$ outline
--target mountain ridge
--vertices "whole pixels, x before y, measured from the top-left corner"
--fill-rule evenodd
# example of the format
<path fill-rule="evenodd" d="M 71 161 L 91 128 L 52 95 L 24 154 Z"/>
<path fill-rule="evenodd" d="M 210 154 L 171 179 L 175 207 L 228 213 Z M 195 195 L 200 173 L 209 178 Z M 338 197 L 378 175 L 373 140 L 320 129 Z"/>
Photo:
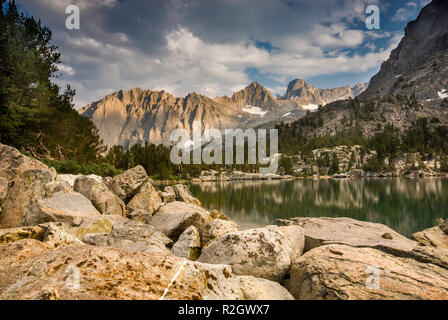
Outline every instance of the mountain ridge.
<path fill-rule="evenodd" d="M 429 127 L 434 128 L 448 124 L 448 55 L 448 1 L 435 0 L 422 9 L 416 20 L 410 22 L 406 27 L 405 35 L 397 47 L 391 53 L 389 59 L 382 63 L 380 70 L 371 80 L 367 89 L 359 95 L 357 99 L 349 101 L 334 102 L 327 105 L 314 114 L 309 115 L 290 124 L 297 135 L 309 138 L 327 136 L 334 136 L 338 133 L 356 129 L 358 135 L 373 136 L 388 126 L 403 132 L 425 117 Z"/>
<path fill-rule="evenodd" d="M 106 146 L 121 145 L 127 147 L 137 143 L 170 144 L 170 133 L 175 129 L 185 129 L 190 134 L 193 129 L 193 122 L 200 121 L 203 129 L 214 128 L 218 129 L 231 128 L 247 128 L 268 127 L 280 122 L 291 122 L 305 115 L 308 105 L 312 105 L 315 110 L 322 99 L 339 99 L 353 95 L 352 90 L 349 86 L 336 89 L 316 89 L 302 80 L 304 85 L 301 96 L 294 99 L 276 99 L 269 90 L 257 82 L 253 82 L 230 97 L 226 96 L 212 98 L 193 92 L 183 97 L 177 97 L 164 90 L 156 91 L 137 88 L 129 90 L 119 90 L 79 110 L 80 114 L 91 119 L 97 127 Z"/>
<path fill-rule="evenodd" d="M 403 94 L 407 96 L 414 94 L 418 100 L 438 99 L 438 92 L 448 88 L 448 82 L 445 76 L 448 72 L 448 1 L 440 0 L 434 0 L 423 8 L 416 19 L 408 23 L 405 29 L 405 34 L 397 47 L 391 53 L 389 59 L 382 63 L 380 71 L 372 77 L 369 87 L 360 95 L 361 100 L 378 96 L 383 97 L 398 94 Z"/>

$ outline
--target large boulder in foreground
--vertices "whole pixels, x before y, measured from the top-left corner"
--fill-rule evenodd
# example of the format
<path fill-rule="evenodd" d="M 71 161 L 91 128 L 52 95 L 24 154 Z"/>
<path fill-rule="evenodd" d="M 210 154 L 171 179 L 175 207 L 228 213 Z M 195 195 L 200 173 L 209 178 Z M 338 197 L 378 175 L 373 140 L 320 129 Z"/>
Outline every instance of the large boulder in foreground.
<path fill-rule="evenodd" d="M 55 182 L 56 176 L 57 176 L 55 171 L 44 168 L 26 171 L 21 173 L 11 182 L 6 195 L 2 201 L 2 210 L 0 216 L 0 228 L 12 228 L 24 225 L 24 218 L 33 208 L 34 202 L 46 196 L 46 185 Z"/>
<path fill-rule="evenodd" d="M 23 225 L 36 225 L 47 222 L 63 222 L 73 226 L 81 224 L 85 219 L 101 215 L 87 198 L 81 194 L 73 191 L 64 183 L 52 183 L 54 184 L 49 184 L 44 187 L 44 196 L 41 198 L 33 199 L 30 204 L 23 218 Z"/>
<path fill-rule="evenodd" d="M 426 245 L 448 249 L 448 234 L 445 233 L 440 227 L 441 226 L 434 226 L 436 227 L 429 228 L 411 235 L 411 239 L 413 239 L 417 241 Z"/>
<path fill-rule="evenodd" d="M 83 244 L 80 240 L 65 230 L 66 226 L 62 223 L 58 223 L 52 222 L 40 225 L 45 229 L 44 236 L 42 241 L 49 245 L 53 247 L 65 246 L 75 244 Z"/>
<path fill-rule="evenodd" d="M 372 248 L 358 248 L 346 245 L 331 244 L 319 247 L 311 250 L 303 255 L 292 267 L 290 285 L 291 292 L 296 299 L 339 299 L 346 300 L 359 299 L 363 300 L 382 299 L 426 299 L 430 300 L 439 299 L 448 300 L 448 271 L 431 263 L 424 263 L 411 259 L 397 257 Z"/>
<path fill-rule="evenodd" d="M 200 207 L 191 203 L 175 201 L 176 202 L 171 202 L 160 208 L 154 215 L 149 217 L 147 223 L 166 235 L 174 241 L 176 241 L 183 232 L 190 226 L 195 226 L 201 236 L 205 227 L 211 220 L 211 219 L 207 211 Z"/>
<path fill-rule="evenodd" d="M 201 204 L 199 200 L 193 196 L 187 186 L 180 184 L 173 186 L 173 190 L 175 194 L 176 198 L 177 201 L 181 201 L 191 203 L 200 206 Z"/>
<path fill-rule="evenodd" d="M 104 215 L 98 216 L 88 218 L 83 221 L 81 225 L 67 229 L 67 231 L 81 241 L 86 234 L 97 234 L 101 233 L 102 234 L 106 233 L 107 234 L 111 232 L 113 225 L 122 222 L 127 221 L 127 219 L 119 215 Z"/>
<path fill-rule="evenodd" d="M 274 224 L 281 225 L 297 225 L 302 227 L 305 235 L 305 252 L 323 245 L 334 244 L 342 244 L 355 247 L 368 247 L 398 256 L 415 259 L 422 262 L 429 262 L 448 269 L 448 249 L 430 247 L 411 240 L 399 234 L 390 228 L 382 224 L 360 221 L 349 218 L 293 218 L 288 220 L 276 220 Z"/>
<path fill-rule="evenodd" d="M 202 252 L 198 262 L 217 264 L 227 264 L 231 265 L 234 272 L 239 275 L 248 275 L 275 281 L 280 281 L 289 273 L 292 259 L 303 252 L 295 255 L 294 250 L 303 250 L 303 232 L 300 243 L 293 243 L 277 225 L 260 228 L 229 233 L 211 242 Z M 300 233 L 300 227 L 294 227 Z"/>
<path fill-rule="evenodd" d="M 27 171 L 36 169 L 51 170 L 54 174 L 56 173 L 54 169 L 49 169 L 46 165 L 39 161 L 26 156 L 22 154 L 15 148 L 6 145 L 0 144 L 0 177 L 4 178 L 10 181 L 14 180 L 18 176 Z"/>
<path fill-rule="evenodd" d="M 62 181 L 66 182 L 71 188 L 74 188 L 75 181 L 79 178 L 83 177 L 87 177 L 88 178 L 93 179 L 98 182 L 102 183 L 103 182 L 103 178 L 100 176 L 92 174 L 88 175 L 76 174 L 78 175 L 72 174 L 59 174 L 58 177 L 59 180 Z"/>
<path fill-rule="evenodd" d="M 142 184 L 137 192 L 127 205 L 128 214 L 128 218 L 140 222 L 145 223 L 150 215 L 151 216 L 154 212 L 160 208 L 162 201 L 162 199 L 158 191 L 151 180 L 149 179 Z"/>
<path fill-rule="evenodd" d="M 167 300 L 176 299 L 190 300 L 209 299 L 243 299 L 239 277 L 234 274 L 229 266 L 203 264 L 185 260 L 164 252 L 128 252 L 120 249 L 80 245 L 61 246 L 55 249 L 44 243 L 36 240 L 27 239 L 0 246 L 0 299 L 101 299 L 128 299 L 157 300 L 162 298 Z M 172 281 L 177 274 L 176 280 Z"/>
<path fill-rule="evenodd" d="M 190 226 L 182 233 L 176 243 L 173 245 L 172 250 L 173 254 L 179 257 L 185 258 L 194 261 L 199 257 L 201 249 L 201 239 L 198 231 L 194 226 Z"/>
<path fill-rule="evenodd" d="M 44 167 L 37 169 L 23 171 L 10 182 L 7 193 L 2 202 L 2 210 L 0 216 L 0 228 L 10 228 L 29 225 L 36 225 L 47 222 L 66 222 L 75 225 L 81 223 L 84 218 L 100 215 L 90 201 L 82 195 L 73 191 L 65 182 L 59 180 L 55 170 Z"/>
<path fill-rule="evenodd" d="M 251 276 L 240 276 L 240 287 L 245 301 L 246 300 L 294 300 L 294 298 L 288 291 L 288 290 L 281 286 L 279 283 L 260 278 L 256 278 Z"/>
<path fill-rule="evenodd" d="M 1 205 L 2 201 L 6 198 L 9 187 L 9 182 L 6 178 L 0 177 L 0 213 L 1 211 Z"/>
<path fill-rule="evenodd" d="M 83 195 L 90 200 L 97 210 L 102 214 L 108 215 L 112 214 L 124 216 L 126 215 L 126 207 L 123 201 L 119 198 L 113 193 L 101 182 L 94 178 L 89 177 L 85 176 L 79 176 L 75 181 L 73 187 L 74 191 L 79 193 Z"/>
<path fill-rule="evenodd" d="M 172 186 L 166 186 L 163 192 L 160 192 L 160 195 L 164 203 L 168 203 L 171 202 L 176 201 L 176 195 Z"/>
<path fill-rule="evenodd" d="M 390 228 L 382 224 L 360 221 L 354 219 L 341 217 L 342 218 L 315 218 L 299 217 L 287 220 L 279 219 L 275 220 L 275 224 L 281 226 L 286 226 L 297 225 L 302 227 L 305 235 L 305 252 L 325 244 L 343 244 L 360 247 L 392 247 L 402 250 L 410 250 L 416 245 L 411 241 Z"/>
<path fill-rule="evenodd" d="M 157 231 L 151 226 L 130 220 L 124 220 L 126 221 L 119 222 L 113 225 L 110 233 L 102 233 L 86 234 L 83 238 L 83 242 L 91 245 L 107 247 L 112 247 L 129 251 L 151 252 L 156 251 L 168 251 L 167 247 L 172 247 L 172 241 L 163 234 Z"/>
<path fill-rule="evenodd" d="M 123 201 L 126 203 L 135 195 L 139 188 L 148 178 L 147 174 L 145 170 L 142 166 L 137 166 L 137 167 L 130 169 L 119 175 L 118 175 L 106 182 L 107 187 L 116 195 Z"/>
<path fill-rule="evenodd" d="M 44 229 L 40 226 L 24 226 L 26 227 L 21 227 L 5 229 L 0 229 L 0 245 L 10 243 L 24 239 L 31 239 L 42 240 L 44 237 Z"/>
<path fill-rule="evenodd" d="M 231 221 L 223 220 L 219 219 L 215 219 L 207 224 L 204 229 L 202 239 L 202 247 L 204 248 L 208 246 L 211 242 L 229 233 L 239 231 L 239 227 L 235 222 Z"/>

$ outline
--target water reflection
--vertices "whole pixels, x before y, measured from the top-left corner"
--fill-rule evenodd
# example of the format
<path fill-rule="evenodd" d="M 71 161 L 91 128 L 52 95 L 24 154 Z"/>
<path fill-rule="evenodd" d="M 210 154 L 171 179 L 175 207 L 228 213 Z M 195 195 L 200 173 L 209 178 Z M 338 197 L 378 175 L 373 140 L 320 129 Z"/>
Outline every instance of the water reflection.
<path fill-rule="evenodd" d="M 222 211 L 245 228 L 269 224 L 276 218 L 285 218 L 301 216 L 316 217 L 350 217 L 360 220 L 383 223 L 391 227 L 400 233 L 408 236 L 412 233 L 436 225 L 438 218 L 448 216 L 448 179 L 369 179 L 367 180 L 310 180 L 288 181 L 256 181 L 234 182 L 211 182 L 191 185 L 192 192 L 198 197 L 207 209 L 217 209 Z"/>

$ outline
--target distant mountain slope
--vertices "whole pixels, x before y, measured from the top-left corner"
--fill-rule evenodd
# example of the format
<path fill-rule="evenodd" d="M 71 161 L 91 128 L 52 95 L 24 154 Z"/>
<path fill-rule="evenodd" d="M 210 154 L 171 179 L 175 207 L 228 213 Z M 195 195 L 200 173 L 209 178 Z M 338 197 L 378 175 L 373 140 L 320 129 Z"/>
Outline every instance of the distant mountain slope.
<path fill-rule="evenodd" d="M 325 105 L 337 100 L 342 100 L 358 96 L 366 87 L 365 83 L 358 84 L 353 88 L 348 86 L 331 89 L 317 89 L 300 79 L 295 79 L 289 83 L 286 93 L 281 99 L 286 100 L 290 99 L 294 101 L 305 109 L 309 110 L 313 110 L 317 109 L 319 105 Z"/>
<path fill-rule="evenodd" d="M 371 136 L 380 131 L 387 123 L 392 124 L 400 130 L 404 130 L 415 123 L 417 119 L 425 117 L 430 120 L 433 127 L 448 124 L 448 1 L 435 0 L 422 9 L 417 19 L 409 23 L 405 30 L 405 35 L 396 49 L 392 51 L 389 59 L 383 63 L 380 70 L 371 80 L 368 88 L 353 101 L 339 101 L 328 104 L 317 112 L 309 115 L 291 124 L 297 134 L 309 137 L 320 136 L 328 134 L 332 135 L 339 131 L 356 127 L 365 135 Z"/>
<path fill-rule="evenodd" d="M 292 93 L 287 91 L 284 98 L 278 99 L 274 98 L 269 90 L 255 82 L 229 97 L 219 97 L 212 99 L 196 93 L 191 93 L 184 98 L 176 97 L 164 91 L 142 90 L 138 88 L 127 91 L 121 90 L 83 108 L 78 112 L 91 119 L 97 127 L 106 146 L 120 145 L 129 146 L 138 143 L 150 142 L 156 144 L 169 144 L 171 131 L 179 128 L 186 129 L 191 135 L 193 128 L 193 121 L 200 121 L 203 129 L 212 128 L 222 129 L 227 128 L 242 128 L 271 127 L 280 122 L 292 122 L 304 116 L 310 104 L 321 104 L 339 99 L 345 99 L 353 95 L 350 87 L 325 90 L 314 88 L 302 80 L 298 79 L 291 82 L 288 88 L 296 88 L 294 99 L 285 98 Z M 298 82 L 302 85 L 299 91 Z"/>
<path fill-rule="evenodd" d="M 409 23 L 405 29 L 405 35 L 396 49 L 393 50 L 388 60 L 382 64 L 380 71 L 371 79 L 369 88 L 359 97 L 368 98 L 398 94 L 410 95 L 414 93 L 419 100 L 439 99 L 443 90 L 448 91 L 448 37 L 448 0 L 434 0 L 422 9 L 417 19 Z"/>

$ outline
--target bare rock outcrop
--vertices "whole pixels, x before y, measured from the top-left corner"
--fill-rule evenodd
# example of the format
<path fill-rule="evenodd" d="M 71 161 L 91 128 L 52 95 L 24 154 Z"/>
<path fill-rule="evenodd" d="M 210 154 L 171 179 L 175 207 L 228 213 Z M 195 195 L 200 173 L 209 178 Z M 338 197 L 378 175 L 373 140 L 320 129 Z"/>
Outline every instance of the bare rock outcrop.
<path fill-rule="evenodd" d="M 75 182 L 78 178 L 85 177 L 89 178 L 101 183 L 103 182 L 103 178 L 99 176 L 92 174 L 88 175 L 76 174 L 78 175 L 72 174 L 59 174 L 58 176 L 58 180 L 66 182 L 72 189 L 74 186 Z"/>
<path fill-rule="evenodd" d="M 193 196 L 191 192 L 188 187 L 184 185 L 179 184 L 173 186 L 173 190 L 175 194 L 176 198 L 177 201 L 181 201 L 191 203 L 200 206 L 201 204 L 199 200 Z"/>
<path fill-rule="evenodd" d="M 435 248 L 421 245 L 417 242 L 409 239 L 399 234 L 390 228 L 382 224 L 360 221 L 349 218 L 294 218 L 287 220 L 278 219 L 274 223 L 278 225 L 297 225 L 302 227 L 305 237 L 305 252 L 324 245 L 333 244 L 341 244 L 356 247 L 368 247 L 391 254 L 395 256 L 409 258 L 422 262 L 435 264 L 443 268 L 448 268 L 448 250 L 441 248 Z"/>
<path fill-rule="evenodd" d="M 434 226 L 436 227 L 429 228 L 419 232 L 417 232 L 411 235 L 411 238 L 417 241 L 426 245 L 448 249 L 448 234 L 447 234 L 442 230 L 440 226 Z"/>
<path fill-rule="evenodd" d="M 32 199 L 24 215 L 22 223 L 24 225 L 35 225 L 47 222 L 64 222 L 74 226 L 81 224 L 84 219 L 92 217 L 99 216 L 100 214 L 89 200 L 81 194 L 73 191 L 64 183 L 51 183 L 44 186 L 43 191 L 43 198 L 32 198 Z"/>
<path fill-rule="evenodd" d="M 24 239 L 31 239 L 42 240 L 44 236 L 44 229 L 40 226 L 24 226 L 26 227 L 21 227 L 5 229 L 0 229 L 0 245 L 10 243 Z"/>
<path fill-rule="evenodd" d="M 145 170 L 142 166 L 137 166 L 134 168 L 130 169 L 106 182 L 107 187 L 124 202 L 128 203 L 137 192 L 139 188 L 148 178 L 147 174 Z"/>
<path fill-rule="evenodd" d="M 448 296 L 448 274 L 447 270 L 433 264 L 419 262 L 413 259 L 399 257 L 368 247 L 355 247 L 346 245 L 332 244 L 312 249 L 301 257 L 297 262 L 293 264 L 291 272 L 290 289 L 296 299 L 331 299 L 352 300 L 356 299 L 367 300 L 390 299 L 441 299 L 446 300 Z"/>
<path fill-rule="evenodd" d="M 199 232 L 201 236 L 205 227 L 211 220 L 211 219 L 207 211 L 200 207 L 191 203 L 175 201 L 176 202 L 171 202 L 162 207 L 153 215 L 148 218 L 148 224 L 154 227 L 174 241 L 176 241 L 183 232 L 190 226 L 194 226 Z"/>
<path fill-rule="evenodd" d="M 194 226 L 190 226 L 181 234 L 179 238 L 173 246 L 172 249 L 173 254 L 179 257 L 185 258 L 194 261 L 200 256 L 201 248 L 201 239 L 198 231 Z"/>
<path fill-rule="evenodd" d="M 176 201 L 176 195 L 172 186 L 166 186 L 163 192 L 160 192 L 160 195 L 164 203 L 168 203 L 171 202 Z"/>
<path fill-rule="evenodd" d="M 244 298 L 240 285 L 240 278 L 234 274 L 229 266 L 204 264 L 185 260 L 163 252 L 129 252 L 124 250 L 86 245 L 76 245 L 62 246 L 55 249 L 49 245 L 36 240 L 27 239 L 0 246 L 0 299 L 133 299 L 156 300 L 161 299 L 196 300 L 203 299 L 238 300 Z M 172 281 L 177 273 L 177 278 Z"/>
<path fill-rule="evenodd" d="M 168 251 L 167 248 L 172 246 L 172 241 L 164 235 L 148 225 L 129 220 L 123 221 L 113 225 L 110 233 L 102 233 L 86 234 L 83 238 L 83 242 L 89 244 L 97 246 L 110 247 L 121 249 L 128 251 L 150 252 L 159 251 Z"/>
<path fill-rule="evenodd" d="M 63 229 L 68 228 L 64 224 L 51 222 L 51 223 L 44 224 L 40 225 L 45 229 L 42 241 L 49 245 L 53 247 L 65 246 L 75 244 L 83 244 L 80 240 L 73 235 Z"/>
<path fill-rule="evenodd" d="M 150 215 L 151 216 L 154 212 L 160 208 L 162 202 L 162 198 L 156 188 L 151 181 L 148 180 L 142 184 L 137 192 L 134 196 L 129 202 L 126 207 L 128 211 L 128 218 L 140 222 L 145 223 Z"/>
<path fill-rule="evenodd" d="M 289 273 L 292 257 L 298 257 L 294 252 L 296 250 L 294 242 L 293 244 L 277 225 L 229 233 L 217 239 L 209 244 L 202 252 L 198 262 L 217 264 L 227 264 L 231 265 L 234 272 L 239 275 L 248 275 L 275 281 L 280 281 Z M 303 234 L 302 241 L 298 245 L 300 250 L 301 245 L 303 249 Z M 294 228 L 300 229 L 298 226 Z"/>
<path fill-rule="evenodd" d="M 68 232 L 73 235 L 81 241 L 86 234 L 111 233 L 113 225 L 123 222 L 128 220 L 120 215 L 100 215 L 102 216 L 91 217 L 84 220 L 81 225 L 68 229 Z"/>
<path fill-rule="evenodd" d="M 287 90 L 282 99 L 293 99 L 297 101 L 301 106 L 315 106 L 324 105 L 339 99 L 347 99 L 354 96 L 351 87 L 349 86 L 331 89 L 319 89 L 315 88 L 301 79 L 295 79 L 288 84 Z"/>
<path fill-rule="evenodd" d="M 2 204 L 2 212 L 0 218 L 0 227 L 4 228 L 28 225 L 35 225 L 46 222 L 60 221 L 70 223 L 74 225 L 81 223 L 84 218 L 100 215 L 90 201 L 82 195 L 73 191 L 66 183 L 58 181 L 56 173 L 48 169 L 37 169 L 24 172 L 15 178 Z"/>
<path fill-rule="evenodd" d="M 39 161 L 26 156 L 22 154 L 15 148 L 6 145 L 0 144 L 0 177 L 6 179 L 10 182 L 14 180 L 18 176 L 19 176 L 26 171 L 38 169 L 51 170 L 55 173 L 54 169 L 49 169 L 46 165 Z"/>
<path fill-rule="evenodd" d="M 114 194 L 101 182 L 96 179 L 85 176 L 81 176 L 76 179 L 73 187 L 74 191 L 79 193 L 83 195 L 90 200 L 97 210 L 102 214 L 108 215 L 111 214 L 126 216 L 126 207 L 123 201 Z"/>
<path fill-rule="evenodd" d="M 448 13 L 448 3 L 443 0 L 434 0 L 423 8 L 417 18 L 407 24 L 404 35 L 397 48 L 392 51 L 388 60 L 382 63 L 380 71 L 371 79 L 368 89 L 361 95 L 362 99 L 374 97 L 378 95 L 383 96 L 399 94 L 409 96 L 414 93 L 418 100 L 435 100 L 440 99 L 438 92 L 448 88 L 446 77 L 448 56 L 448 21 L 446 17 Z"/>
<path fill-rule="evenodd" d="M 203 248 L 207 247 L 211 242 L 229 233 L 239 231 L 239 227 L 235 222 L 218 219 L 214 219 L 214 220 L 208 223 L 205 227 L 203 233 L 202 240 L 202 244 Z"/>
<path fill-rule="evenodd" d="M 240 276 L 240 287 L 245 301 L 246 300 L 294 300 L 294 298 L 289 291 L 276 282 L 260 278 L 256 278 L 251 276 Z"/>

